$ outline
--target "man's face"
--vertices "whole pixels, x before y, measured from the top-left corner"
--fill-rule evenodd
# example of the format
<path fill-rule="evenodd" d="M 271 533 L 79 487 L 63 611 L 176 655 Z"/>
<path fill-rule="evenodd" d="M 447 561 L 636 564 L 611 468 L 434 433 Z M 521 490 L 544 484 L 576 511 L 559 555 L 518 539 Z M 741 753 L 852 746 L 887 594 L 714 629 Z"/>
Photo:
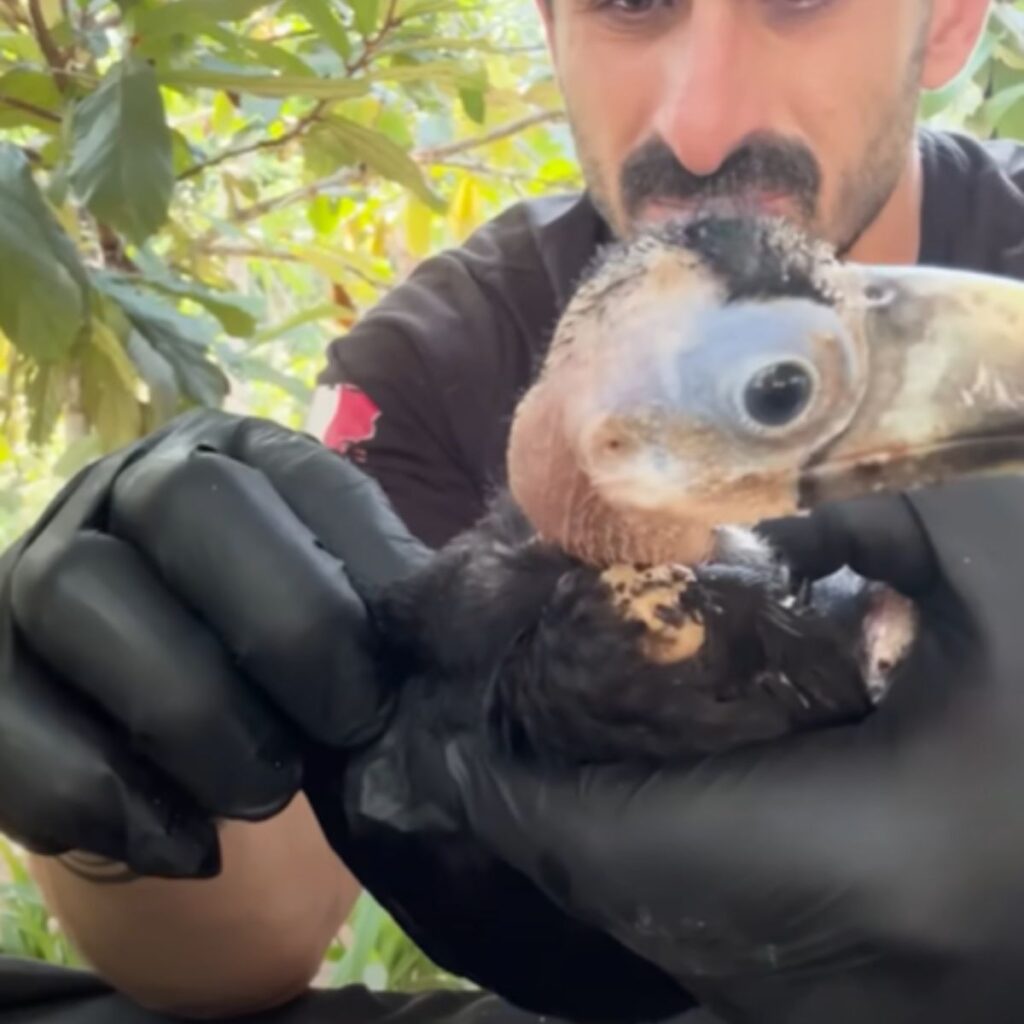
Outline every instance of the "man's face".
<path fill-rule="evenodd" d="M 845 252 L 879 213 L 908 165 L 922 72 L 934 42 L 929 35 L 933 3 L 955 5 L 956 0 L 698 0 L 541 0 L 553 55 L 584 175 L 597 205 L 617 235 L 628 236 L 648 222 L 714 199 L 729 199 L 793 217 Z"/>

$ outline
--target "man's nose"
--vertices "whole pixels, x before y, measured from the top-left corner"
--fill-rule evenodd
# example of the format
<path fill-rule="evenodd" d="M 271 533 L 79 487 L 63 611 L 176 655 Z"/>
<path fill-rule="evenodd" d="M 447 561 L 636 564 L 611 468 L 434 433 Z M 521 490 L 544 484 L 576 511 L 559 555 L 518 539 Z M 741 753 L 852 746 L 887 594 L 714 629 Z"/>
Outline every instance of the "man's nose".
<path fill-rule="evenodd" d="M 751 28 L 749 11 L 744 11 L 745 5 L 727 0 L 693 0 L 689 17 L 663 49 L 662 99 L 656 115 L 655 132 L 672 150 L 682 165 L 694 175 L 707 175 L 715 172 L 749 135 L 780 128 L 771 123 L 772 85 L 759 70 L 769 65 L 756 31 Z"/>

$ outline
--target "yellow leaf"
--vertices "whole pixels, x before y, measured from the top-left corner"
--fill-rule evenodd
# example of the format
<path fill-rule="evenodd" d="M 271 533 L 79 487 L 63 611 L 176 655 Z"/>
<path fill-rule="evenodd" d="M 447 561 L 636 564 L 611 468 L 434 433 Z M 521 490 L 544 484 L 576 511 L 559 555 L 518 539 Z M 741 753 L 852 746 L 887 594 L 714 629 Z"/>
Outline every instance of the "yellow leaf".
<path fill-rule="evenodd" d="M 461 177 L 448 213 L 448 220 L 450 228 L 457 239 L 461 241 L 477 226 L 479 205 L 478 201 L 479 197 L 476 180 L 470 175 L 466 174 Z"/>
<path fill-rule="evenodd" d="M 91 344 L 101 352 L 125 390 L 135 392 L 139 378 L 134 365 L 114 331 L 103 321 L 94 318 L 91 325 Z"/>
<path fill-rule="evenodd" d="M 236 114 L 233 103 L 224 91 L 218 91 L 215 95 L 212 107 L 211 126 L 213 131 L 218 134 L 226 134 L 231 133 Z"/>
<path fill-rule="evenodd" d="M 406 247 L 413 256 L 422 257 L 427 254 L 431 246 L 431 233 L 433 213 L 429 207 L 411 195 L 406 199 L 405 214 Z"/>
<path fill-rule="evenodd" d="M 378 218 L 374 223 L 374 227 L 371 248 L 371 254 L 377 258 L 385 258 L 387 255 L 387 247 L 388 227 L 382 219 Z"/>

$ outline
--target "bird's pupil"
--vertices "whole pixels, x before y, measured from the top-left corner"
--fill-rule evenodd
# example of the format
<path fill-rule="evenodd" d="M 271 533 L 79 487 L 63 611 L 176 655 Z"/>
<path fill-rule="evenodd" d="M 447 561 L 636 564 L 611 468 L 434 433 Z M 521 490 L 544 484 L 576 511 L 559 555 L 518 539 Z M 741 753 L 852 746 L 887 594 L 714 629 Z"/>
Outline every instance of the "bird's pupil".
<path fill-rule="evenodd" d="M 747 413 L 759 424 L 770 427 L 783 426 L 797 418 L 803 411 L 810 399 L 813 385 L 810 375 L 804 367 L 796 363 L 782 362 L 760 370 L 747 384 L 744 398 Z"/>

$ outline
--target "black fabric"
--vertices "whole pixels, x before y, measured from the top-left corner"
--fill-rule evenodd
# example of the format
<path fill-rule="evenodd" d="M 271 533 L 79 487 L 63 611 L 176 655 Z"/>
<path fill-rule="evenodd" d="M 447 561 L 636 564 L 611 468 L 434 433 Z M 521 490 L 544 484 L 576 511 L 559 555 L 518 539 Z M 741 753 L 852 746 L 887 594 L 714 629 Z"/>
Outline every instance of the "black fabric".
<path fill-rule="evenodd" d="M 392 992 L 372 992 L 359 984 L 337 989 L 315 989 L 280 1009 L 230 1018 L 233 1024 L 558 1024 L 551 1018 L 539 1017 L 520 1010 L 485 992 L 439 991 L 411 994 Z M 89 972 L 54 966 L 30 960 L 0 955 L 0 1024 L 177 1024 L 178 1018 L 145 1010 L 117 993 Z M 700 1010 L 680 1017 L 678 1024 L 715 1024 L 715 1020 Z"/>
<path fill-rule="evenodd" d="M 478 520 L 488 496 L 505 480 L 504 456 L 512 412 L 544 354 L 554 326 L 576 283 L 600 245 L 611 237 L 586 193 L 521 201 L 477 231 L 462 247 L 427 259 L 347 334 L 332 343 L 320 382 L 325 385 L 352 384 L 368 394 L 381 411 L 372 438 L 357 445 L 357 460 L 380 482 L 410 529 L 428 544 L 439 545 Z M 980 142 L 966 135 L 921 128 L 919 136 L 923 168 L 921 263 L 1024 276 L 1024 147 L 1010 141 Z"/>

